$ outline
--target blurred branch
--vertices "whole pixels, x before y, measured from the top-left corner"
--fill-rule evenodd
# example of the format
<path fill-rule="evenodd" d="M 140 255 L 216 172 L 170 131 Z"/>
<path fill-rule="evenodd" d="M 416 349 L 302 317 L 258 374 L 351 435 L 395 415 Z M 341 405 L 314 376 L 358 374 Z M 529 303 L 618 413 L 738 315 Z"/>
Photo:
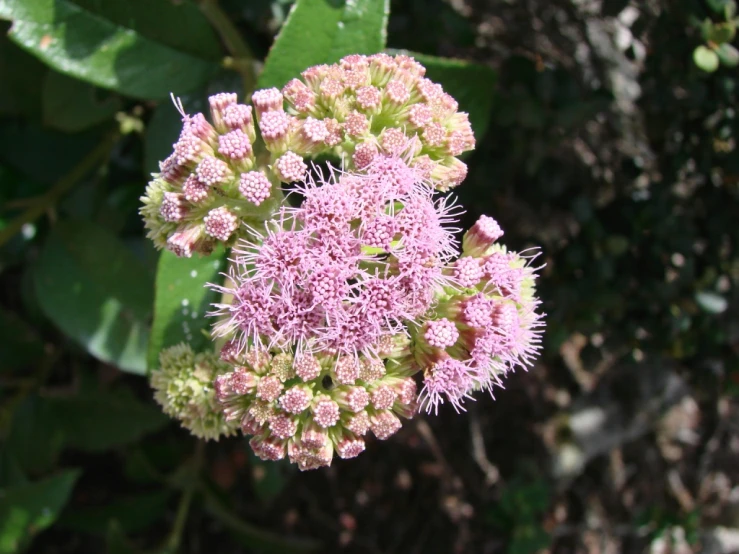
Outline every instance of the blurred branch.
<path fill-rule="evenodd" d="M 234 514 L 230 510 L 219 497 L 210 484 L 201 478 L 198 489 L 203 495 L 205 504 L 212 516 L 218 519 L 221 523 L 243 539 L 245 544 L 266 552 L 276 552 L 282 554 L 305 552 L 313 552 L 321 550 L 321 543 L 314 539 L 291 539 L 281 535 L 272 533 L 244 521 Z"/>
<path fill-rule="evenodd" d="M 487 455 L 479 417 L 476 409 L 472 406 L 469 413 L 470 417 L 470 433 L 471 437 L 473 458 L 479 467 L 484 472 L 486 485 L 491 486 L 498 482 L 500 476 L 498 468 L 490 461 Z"/>
<path fill-rule="evenodd" d="M 242 75 L 245 98 L 249 96 L 256 86 L 256 74 L 254 68 L 254 57 L 249 47 L 228 16 L 219 5 L 218 0 L 200 0 L 199 4 L 202 11 L 221 38 L 231 56 L 225 60 L 224 66 L 237 72 Z"/>
<path fill-rule="evenodd" d="M 50 207 L 54 205 L 67 191 L 102 161 L 107 158 L 117 135 L 111 135 L 94 149 L 75 167 L 44 194 L 36 198 L 30 206 L 21 214 L 10 222 L 0 233 L 0 247 L 7 242 L 28 223 L 34 221 Z"/>

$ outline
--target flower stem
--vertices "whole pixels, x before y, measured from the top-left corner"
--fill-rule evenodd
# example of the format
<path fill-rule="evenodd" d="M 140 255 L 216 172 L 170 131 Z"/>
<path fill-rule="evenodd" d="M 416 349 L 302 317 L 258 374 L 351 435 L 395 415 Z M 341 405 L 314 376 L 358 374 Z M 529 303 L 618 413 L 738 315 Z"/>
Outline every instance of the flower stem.
<path fill-rule="evenodd" d="M 116 139 L 116 135 L 112 135 L 103 141 L 93 150 L 76 166 L 45 193 L 37 198 L 25 211 L 7 225 L 0 233 L 0 246 L 4 245 L 26 224 L 34 221 L 50 207 L 56 203 L 67 191 L 102 161 L 108 157 L 111 147 Z"/>
<path fill-rule="evenodd" d="M 244 95 L 248 98 L 256 86 L 256 73 L 254 67 L 254 57 L 249 47 L 237 29 L 216 0 L 200 0 L 200 9 L 220 36 L 230 55 L 224 62 L 224 66 L 241 74 L 243 79 Z"/>
<path fill-rule="evenodd" d="M 182 494 L 177 509 L 174 524 L 162 550 L 165 554 L 175 554 L 179 549 L 187 520 L 192 500 L 203 464 L 205 443 L 202 441 L 197 441 L 194 453 L 192 457 L 187 463 L 182 482 Z"/>

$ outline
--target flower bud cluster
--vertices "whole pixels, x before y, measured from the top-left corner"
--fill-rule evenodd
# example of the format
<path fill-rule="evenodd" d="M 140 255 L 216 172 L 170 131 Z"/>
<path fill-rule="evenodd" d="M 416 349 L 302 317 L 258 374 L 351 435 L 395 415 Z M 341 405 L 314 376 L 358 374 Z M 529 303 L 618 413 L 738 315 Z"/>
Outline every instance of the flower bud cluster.
<path fill-rule="evenodd" d="M 222 361 L 213 353 L 201 353 L 195 354 L 189 345 L 180 344 L 161 351 L 160 357 L 160 368 L 151 372 L 150 381 L 155 392 L 154 397 L 166 414 L 179 420 L 182 426 L 189 430 L 194 436 L 208 440 L 217 440 L 222 436 L 229 436 L 235 434 L 239 427 L 237 423 L 226 420 L 216 399 L 213 384 L 215 379 L 231 369 L 229 365 Z"/>
<path fill-rule="evenodd" d="M 466 165 L 456 157 L 474 147 L 475 139 L 466 113 L 459 112 L 457 102 L 438 85 L 424 77 L 425 68 L 408 56 L 377 54 L 372 56 L 353 55 L 343 58 L 339 64 L 315 66 L 302 73 L 303 80 L 293 79 L 281 91 L 275 88 L 259 90 L 252 95 L 253 107 L 238 103 L 236 93 L 220 93 L 209 97 L 211 124 L 201 112 L 190 117 L 178 103 L 183 119 L 183 129 L 171 155 L 160 164 L 160 171 L 148 185 L 141 210 L 149 236 L 158 248 L 167 248 L 179 256 L 189 257 L 195 252 L 208 254 L 218 242 L 231 247 L 236 239 L 244 236 L 244 224 L 266 219 L 274 212 L 280 199 L 279 184 L 304 181 L 308 168 L 303 158 L 325 155 L 338 157 L 346 170 L 364 170 L 379 156 L 403 154 L 418 174 L 438 190 L 445 191 L 461 183 L 467 172 Z M 257 159 L 255 149 L 267 150 L 270 157 Z M 257 137 L 256 122 L 263 144 L 254 144 Z"/>
<path fill-rule="evenodd" d="M 402 351 L 408 359 L 408 339 L 403 337 L 386 337 L 377 344 L 377 358 L 285 352 L 273 353 L 257 348 L 241 349 L 236 341 L 227 342 L 221 352 L 221 358 L 233 367 L 232 371 L 218 376 L 215 381 L 216 396 L 229 423 L 240 427 L 244 435 L 251 435 L 250 446 L 262 460 L 278 460 L 287 457 L 303 470 L 330 465 L 335 453 L 342 458 L 352 458 L 364 451 L 368 431 L 381 440 L 387 439 L 401 428 L 401 418 L 411 417 L 416 409 L 416 384 L 411 375 L 413 368 L 388 357 Z"/>
<path fill-rule="evenodd" d="M 459 155 L 474 148 L 475 139 L 466 113 L 458 111 L 458 104 L 441 86 L 424 77 L 426 69 L 411 57 L 404 55 L 390 56 L 382 53 L 369 56 L 353 55 L 345 57 L 338 64 L 313 66 L 302 73 L 302 79 L 293 79 L 280 91 L 272 89 L 255 92 L 254 103 L 264 98 L 265 108 L 282 109 L 282 97 L 286 101 L 287 109 L 283 116 L 259 117 L 259 124 L 269 148 L 274 152 L 289 150 L 305 155 L 332 154 L 341 158 L 346 169 L 363 169 L 380 153 L 395 154 L 403 150 L 409 138 L 416 137 L 415 147 L 410 153 L 411 163 L 440 190 L 445 191 L 461 183 L 467 172 L 466 165 L 457 159 Z M 279 120 L 280 133 L 272 132 Z"/>
<path fill-rule="evenodd" d="M 422 405 L 429 411 L 448 401 L 459 410 L 464 400 L 477 390 L 490 390 L 501 383 L 501 378 L 517 367 L 528 368 L 538 353 L 543 323 L 541 313 L 537 312 L 540 302 L 535 296 L 536 269 L 529 265 L 539 254 L 525 255 L 507 251 L 505 246 L 495 243 L 503 233 L 494 218 L 482 216 L 464 236 L 462 256 L 444 269 L 453 284 L 437 295 L 432 317 L 413 329 L 415 359 L 423 370 L 424 382 L 420 396 Z"/>
<path fill-rule="evenodd" d="M 280 179 L 257 168 L 253 145 L 256 135 L 251 107 L 237 102 L 236 94 L 220 93 L 209 98 L 212 124 L 200 113 L 190 116 L 178 105 L 183 117 L 183 128 L 172 154 L 160 164 L 160 171 L 148 185 L 141 210 L 150 237 L 158 248 L 166 248 L 178 255 L 189 257 L 195 252 L 208 254 L 218 242 L 230 246 L 243 232 L 242 222 L 262 220 L 269 217 L 279 203 L 281 195 L 276 188 Z"/>

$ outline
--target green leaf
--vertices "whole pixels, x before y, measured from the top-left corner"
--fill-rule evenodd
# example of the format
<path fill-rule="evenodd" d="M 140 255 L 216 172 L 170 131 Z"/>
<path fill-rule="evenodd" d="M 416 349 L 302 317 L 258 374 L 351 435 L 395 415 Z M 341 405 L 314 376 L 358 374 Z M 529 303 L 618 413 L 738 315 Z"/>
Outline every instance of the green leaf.
<path fill-rule="evenodd" d="M 52 67 L 65 74 L 138 98 L 157 99 L 166 97 L 171 92 L 182 93 L 203 84 L 218 70 L 221 51 L 217 37 L 195 4 L 189 1 L 175 3 L 165 0 L 137 0 L 115 1 L 85 0 L 0 0 L 0 16 L 13 22 L 10 33 L 11 39 Z"/>
<path fill-rule="evenodd" d="M 19 462 L 9 448 L 5 447 L 0 450 L 0 489 L 12 486 L 17 486 L 28 482 Z"/>
<path fill-rule="evenodd" d="M 722 14 L 727 6 L 733 2 L 733 0 L 706 0 L 706 2 L 710 9 L 711 9 L 718 14 Z"/>
<path fill-rule="evenodd" d="M 722 64 L 728 67 L 736 67 L 739 63 L 739 50 L 729 43 L 725 43 L 718 46 L 715 51 L 719 58 Z"/>
<path fill-rule="evenodd" d="M 0 309 L 0 359 L 2 363 L 0 371 L 5 371 L 33 367 L 44 355 L 44 345 L 40 338 L 28 324 L 14 313 Z"/>
<path fill-rule="evenodd" d="M 15 458 L 23 469 L 30 474 L 38 474 L 51 470 L 55 464 L 61 451 L 64 439 L 63 432 L 57 425 L 49 403 L 44 399 L 34 396 L 29 396 L 13 412 L 10 430 L 5 445 L 9 451 L 13 452 Z"/>
<path fill-rule="evenodd" d="M 107 529 L 106 538 L 107 547 L 106 550 L 106 554 L 140 554 L 140 550 L 131 545 L 130 541 L 125 535 L 119 523 L 112 521 Z"/>
<path fill-rule="evenodd" d="M 372 54 L 384 50 L 386 39 L 386 29 L 389 11 L 389 0 L 298 0 L 291 11 L 267 58 L 263 71 L 258 80 L 258 88 L 281 87 L 310 66 L 325 63 L 332 63 L 349 54 Z"/>
<path fill-rule="evenodd" d="M 147 323 L 152 303 L 152 278 L 143 265 L 117 238 L 104 229 L 88 222 L 70 221 L 57 225 L 47 239 L 33 273 L 36 294 L 42 310 L 61 330 L 80 343 L 94 356 L 127 371 L 142 374 L 146 371 L 146 350 L 148 339 Z"/>
<path fill-rule="evenodd" d="M 490 116 L 495 96 L 495 88 L 497 81 L 497 75 L 495 71 L 488 67 L 476 63 L 460 60 L 443 58 L 405 51 L 393 51 L 393 53 L 401 52 L 412 56 L 427 68 L 426 76 L 433 81 L 442 85 L 445 91 L 454 97 L 459 104 L 460 110 L 468 113 L 477 141 L 481 140 L 487 130 L 490 120 Z"/>
<path fill-rule="evenodd" d="M 224 248 L 219 248 L 207 257 L 180 258 L 168 251 L 163 251 L 160 257 L 157 273 L 154 315 L 148 354 L 149 369 L 158 367 L 158 357 L 161 350 L 184 341 L 191 345 L 196 352 L 203 351 L 211 342 L 204 332 L 209 328 L 212 321 L 204 315 L 210 308 L 210 304 L 218 299 L 218 294 L 206 287 L 206 283 L 220 283 L 219 273 L 224 271 L 226 255 Z"/>
<path fill-rule="evenodd" d="M 45 399 L 49 406 L 48 412 L 54 419 L 49 425 L 60 430 L 64 439 L 64 446 L 75 447 L 85 451 L 98 452 L 138 441 L 146 435 L 163 428 L 170 421 L 157 406 L 140 402 L 129 389 L 121 386 L 111 390 L 89 390 L 75 396 L 65 397 L 56 397 Z"/>
<path fill-rule="evenodd" d="M 98 452 L 136 442 L 145 436 L 166 426 L 170 421 L 155 405 L 141 403 L 126 387 L 118 387 L 111 390 L 86 390 L 76 396 L 43 398 L 36 396 L 31 396 L 18 406 L 13 415 L 10 429 L 5 445 L 24 470 L 32 474 L 37 474 L 52 469 L 63 447 L 71 447 L 90 452 Z"/>
<path fill-rule="evenodd" d="M 68 500 L 75 483 L 80 475 L 78 470 L 68 470 L 38 482 L 23 484 L 0 491 L 0 554 L 11 554 L 28 544 L 34 535 L 53 524 Z"/>
<path fill-rule="evenodd" d="M 93 86 L 54 71 L 49 71 L 43 85 L 43 122 L 48 127 L 67 132 L 77 132 L 112 118 L 121 107 L 120 99 L 114 96 L 109 96 L 106 100 L 99 101 L 96 97 L 96 90 Z"/>
<path fill-rule="evenodd" d="M 715 72 L 719 65 L 719 57 L 714 51 L 703 45 L 699 45 L 693 52 L 693 58 L 696 65 L 705 72 Z"/>
<path fill-rule="evenodd" d="M 0 115 L 38 117 L 41 111 L 41 96 L 42 84 L 48 68 L 9 40 L 6 36 L 7 25 L 0 23 L 0 73 L 3 77 L 3 82 L 0 88 Z"/>
<path fill-rule="evenodd" d="M 708 40 L 712 41 L 718 44 L 721 44 L 732 41 L 736 33 L 736 25 L 732 22 L 726 22 L 712 25 L 709 35 Z"/>
<path fill-rule="evenodd" d="M 168 502 L 172 495 L 171 489 L 126 496 L 116 497 L 114 501 L 107 505 L 84 508 L 79 507 L 73 512 L 66 513 L 59 521 L 57 525 L 76 531 L 105 536 L 108 532 L 111 524 L 117 524 L 120 530 L 129 533 L 135 533 L 148 527 L 161 518 L 167 508 Z"/>

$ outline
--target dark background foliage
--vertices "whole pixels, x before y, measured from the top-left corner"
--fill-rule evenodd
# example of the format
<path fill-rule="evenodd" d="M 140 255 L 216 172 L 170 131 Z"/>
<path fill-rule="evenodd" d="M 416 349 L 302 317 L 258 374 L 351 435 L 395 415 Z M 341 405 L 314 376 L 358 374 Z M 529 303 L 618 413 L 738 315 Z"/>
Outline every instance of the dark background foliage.
<path fill-rule="evenodd" d="M 53 38 L 27 21 L 65 20 L 68 36 L 103 44 L 117 36 L 115 12 L 104 30 L 83 19 L 109 0 L 0 0 L 0 16 L 9 18 L 15 3 L 26 9 L 14 37 L 0 39 L 0 552 L 247 552 L 340 551 L 364 553 L 739 552 L 739 314 L 737 80 L 730 48 L 733 24 L 722 0 L 583 0 L 392 0 L 387 47 L 473 61 L 498 72 L 494 88 L 487 78 L 451 81 L 481 113 L 488 132 L 468 160 L 471 175 L 457 193 L 467 211 L 465 227 L 483 212 L 499 218 L 513 249 L 541 246 L 546 264 L 539 285 L 548 321 L 541 361 L 530 372 L 513 375 L 493 399 L 480 397 L 465 415 L 446 410 L 437 417 L 417 418 L 391 440 L 372 444 L 360 458 L 303 475 L 287 464 L 264 464 L 252 457 L 243 439 L 201 445 L 159 412 L 144 378 L 158 255 L 144 238 L 137 208 L 148 176 L 176 138 L 178 118 L 165 92 L 183 90 L 187 106 L 196 109 L 207 91 L 241 88 L 241 77 L 220 63 L 228 38 L 215 32 L 193 2 L 175 1 L 189 16 L 171 20 L 168 0 L 149 0 L 135 44 L 122 55 L 102 48 L 95 66 L 75 69 L 74 48 L 63 66 L 56 63 Z M 284 0 L 222 0 L 221 5 L 257 59 L 264 59 L 292 4 Z M 162 72 L 159 57 L 178 55 Z M 716 67 L 700 47 L 720 54 Z"/>

